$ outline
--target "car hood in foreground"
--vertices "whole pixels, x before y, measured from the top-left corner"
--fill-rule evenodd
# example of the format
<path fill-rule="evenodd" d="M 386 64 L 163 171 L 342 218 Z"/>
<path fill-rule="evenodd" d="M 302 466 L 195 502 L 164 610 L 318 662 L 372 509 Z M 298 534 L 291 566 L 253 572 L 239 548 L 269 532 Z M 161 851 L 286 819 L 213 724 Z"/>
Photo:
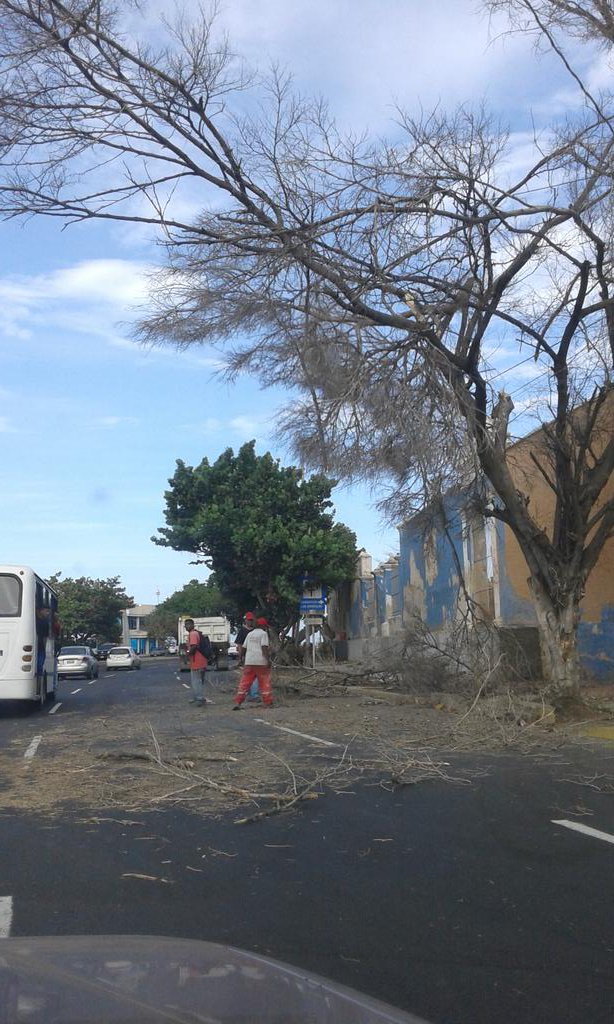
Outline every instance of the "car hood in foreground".
<path fill-rule="evenodd" d="M 188 940 L 133 936 L 11 938 L 0 941 L 0 1020 L 39 1022 L 70 1020 L 74 1024 L 165 1022 L 214 1021 L 224 1024 L 278 1022 L 337 1024 L 420 1024 L 419 1019 L 303 970 L 227 946 Z"/>

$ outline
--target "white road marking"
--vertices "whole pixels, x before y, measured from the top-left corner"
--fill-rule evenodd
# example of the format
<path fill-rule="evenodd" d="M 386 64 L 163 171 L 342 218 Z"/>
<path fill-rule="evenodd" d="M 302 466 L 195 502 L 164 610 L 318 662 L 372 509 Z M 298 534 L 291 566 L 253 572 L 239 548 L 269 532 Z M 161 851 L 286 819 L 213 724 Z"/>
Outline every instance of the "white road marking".
<path fill-rule="evenodd" d="M 13 898 L 10 896 L 2 896 L 0 899 L 0 938 L 9 937 L 12 923 L 13 910 L 12 908 Z"/>
<path fill-rule="evenodd" d="M 24 759 L 29 759 L 33 758 L 42 739 L 42 734 L 34 737 L 26 750 L 24 754 Z"/>
<path fill-rule="evenodd" d="M 71 692 L 72 695 L 76 694 L 80 692 L 82 688 L 78 688 L 72 691 Z"/>
<path fill-rule="evenodd" d="M 609 843 L 614 844 L 614 835 L 590 827 L 573 821 L 565 820 L 556 820 L 552 819 L 552 824 L 560 825 L 591 837 L 600 839 Z"/>
<path fill-rule="evenodd" d="M 268 721 L 260 719 L 255 719 L 255 721 L 291 734 L 325 745 L 333 747 L 341 746 L 341 744 L 336 743 L 319 738 L 308 734 L 304 734 L 290 728 L 280 726 Z"/>
<path fill-rule="evenodd" d="M 58 702 L 53 706 L 49 712 L 50 715 L 56 713 L 62 705 L 62 702 Z"/>
<path fill-rule="evenodd" d="M 189 691 L 190 687 L 188 684 L 184 683 L 182 683 L 182 686 L 187 689 L 188 689 Z"/>
<path fill-rule="evenodd" d="M 90 685 L 90 686 L 94 684 L 96 680 L 95 679 L 90 681 L 89 680 L 88 685 Z"/>

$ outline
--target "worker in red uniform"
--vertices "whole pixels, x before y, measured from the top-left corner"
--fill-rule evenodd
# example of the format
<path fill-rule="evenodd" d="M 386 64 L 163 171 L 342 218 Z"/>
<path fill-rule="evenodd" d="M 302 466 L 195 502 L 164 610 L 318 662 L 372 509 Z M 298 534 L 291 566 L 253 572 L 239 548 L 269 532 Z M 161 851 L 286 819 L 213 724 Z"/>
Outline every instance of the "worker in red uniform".
<path fill-rule="evenodd" d="M 259 690 L 264 706 L 268 707 L 272 706 L 271 671 L 269 639 L 267 628 L 267 622 L 265 618 L 257 618 L 255 627 L 245 637 L 242 645 L 245 651 L 244 665 L 237 691 L 233 710 L 239 710 L 245 699 L 250 686 L 254 679 L 258 680 Z"/>

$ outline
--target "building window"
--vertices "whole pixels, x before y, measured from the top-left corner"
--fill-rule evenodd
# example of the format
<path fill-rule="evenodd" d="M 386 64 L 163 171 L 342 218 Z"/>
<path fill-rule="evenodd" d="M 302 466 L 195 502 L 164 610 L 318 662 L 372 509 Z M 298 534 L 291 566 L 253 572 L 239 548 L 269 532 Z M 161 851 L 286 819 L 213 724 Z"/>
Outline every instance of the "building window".
<path fill-rule="evenodd" d="M 139 626 L 139 622 L 138 617 L 132 616 L 128 616 L 128 630 L 138 630 Z"/>

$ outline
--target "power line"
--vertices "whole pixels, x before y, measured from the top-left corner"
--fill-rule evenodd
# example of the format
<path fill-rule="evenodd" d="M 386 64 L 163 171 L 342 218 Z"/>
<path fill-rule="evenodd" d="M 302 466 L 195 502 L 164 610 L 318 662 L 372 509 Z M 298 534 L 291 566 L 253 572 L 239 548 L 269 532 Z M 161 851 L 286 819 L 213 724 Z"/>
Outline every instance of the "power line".
<path fill-rule="evenodd" d="M 501 370 L 497 373 L 490 377 L 487 383 L 492 383 L 492 381 L 505 374 L 508 373 L 530 361 L 534 360 L 534 353 L 531 354 L 518 362 L 518 363 L 512 365 Z"/>

